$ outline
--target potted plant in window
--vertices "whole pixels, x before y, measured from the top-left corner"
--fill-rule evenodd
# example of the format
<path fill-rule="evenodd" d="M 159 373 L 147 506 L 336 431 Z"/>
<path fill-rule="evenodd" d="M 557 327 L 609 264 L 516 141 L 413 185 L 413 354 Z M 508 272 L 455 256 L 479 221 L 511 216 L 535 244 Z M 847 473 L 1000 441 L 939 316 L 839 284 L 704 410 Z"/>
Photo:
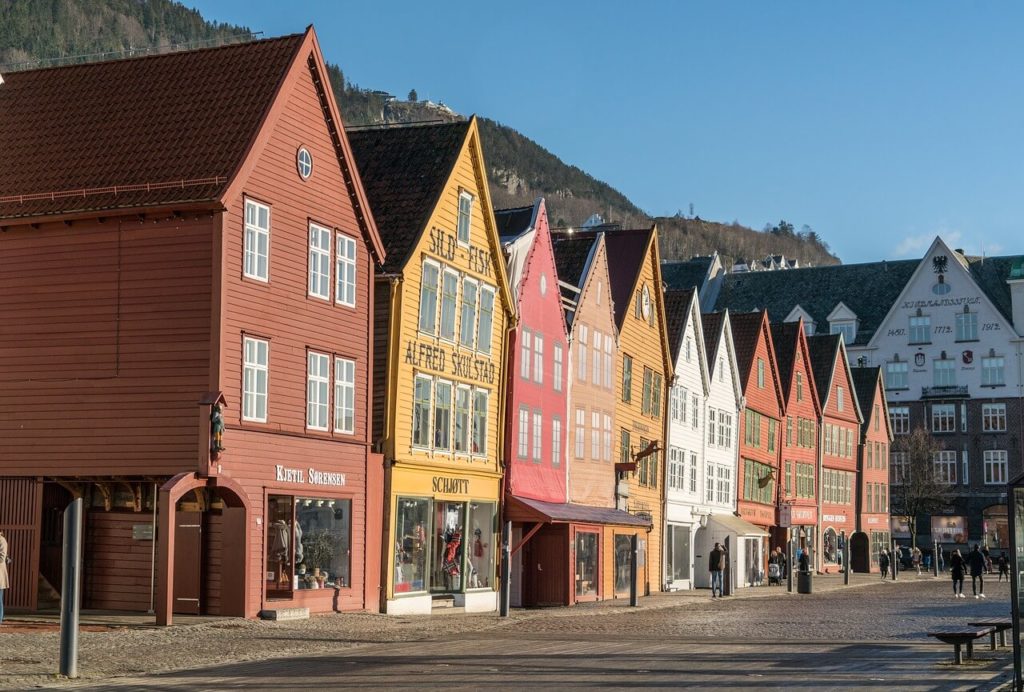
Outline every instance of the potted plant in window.
<path fill-rule="evenodd" d="M 313 576 L 317 583 L 318 588 L 323 588 L 327 574 L 320 571 L 329 566 L 333 557 L 334 550 L 333 539 L 329 531 L 324 529 L 307 534 L 303 539 L 304 562 L 313 569 Z"/>

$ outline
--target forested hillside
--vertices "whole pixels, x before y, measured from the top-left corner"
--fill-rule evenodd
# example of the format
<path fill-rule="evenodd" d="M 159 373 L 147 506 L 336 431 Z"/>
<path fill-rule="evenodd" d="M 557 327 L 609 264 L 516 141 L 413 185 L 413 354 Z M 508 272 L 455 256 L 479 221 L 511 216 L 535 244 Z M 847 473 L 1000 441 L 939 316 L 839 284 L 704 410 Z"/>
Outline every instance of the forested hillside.
<path fill-rule="evenodd" d="M 838 262 L 815 233 L 794 233 L 785 223 L 759 232 L 739 225 L 710 222 L 696 218 L 673 217 L 652 219 L 620 192 L 573 165 L 566 164 L 548 150 L 511 128 L 481 115 L 480 126 L 495 207 L 526 206 L 539 196 L 546 197 L 551 222 L 557 226 L 577 226 L 595 213 L 623 227 L 644 226 L 656 221 L 662 230 L 662 257 L 681 258 L 717 251 L 728 259 L 753 259 L 776 253 L 799 259 L 802 264 L 832 264 Z M 197 12 L 171 0 L 0 0 L 0 72 L 81 61 L 106 59 L 244 40 L 256 37 L 249 28 L 207 21 Z M 348 125 L 464 118 L 441 104 L 417 101 L 413 92 L 404 99 L 350 83 L 337 65 L 329 65 L 330 79 Z M 329 44 L 333 37 L 321 31 L 321 44 Z"/>

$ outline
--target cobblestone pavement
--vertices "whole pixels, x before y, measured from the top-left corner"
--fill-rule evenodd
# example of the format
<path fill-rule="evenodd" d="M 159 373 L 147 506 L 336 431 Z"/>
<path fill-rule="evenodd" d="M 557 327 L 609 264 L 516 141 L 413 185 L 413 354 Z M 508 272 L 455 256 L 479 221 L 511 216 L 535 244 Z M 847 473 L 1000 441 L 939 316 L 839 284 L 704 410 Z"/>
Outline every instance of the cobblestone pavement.
<path fill-rule="evenodd" d="M 1006 679 L 1010 653 L 978 643 L 974 662 L 960 667 L 951 665 L 952 649 L 925 636 L 933 626 L 965 623 L 969 618 L 1009 615 L 1009 588 L 1005 582 L 987 584 L 987 599 L 953 599 L 949 579 L 908 576 L 895 583 L 857 575 L 855 585 L 843 587 L 839 577 L 818 577 L 812 595 L 788 594 L 778 587 L 742 590 L 738 597 L 712 602 L 706 591 L 651 596 L 635 610 L 618 601 L 559 609 L 515 611 L 511 618 L 455 613 L 425 617 L 393 617 L 363 614 L 329 615 L 296 622 L 272 623 L 220 619 L 166 628 L 130 627 L 81 634 L 80 682 L 57 680 L 57 632 L 27 631 L 0 625 L 0 690 L 56 686 L 139 690 L 445 687 L 679 687 L 823 689 L 844 688 L 917 690 L 990 688 Z"/>

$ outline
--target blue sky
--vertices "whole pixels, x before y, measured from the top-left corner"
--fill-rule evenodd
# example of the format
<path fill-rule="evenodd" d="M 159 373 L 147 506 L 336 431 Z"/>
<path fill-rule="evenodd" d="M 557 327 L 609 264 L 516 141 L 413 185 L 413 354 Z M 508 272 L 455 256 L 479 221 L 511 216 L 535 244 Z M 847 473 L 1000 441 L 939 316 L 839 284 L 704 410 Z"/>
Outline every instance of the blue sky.
<path fill-rule="evenodd" d="M 921 255 L 936 234 L 972 254 L 1024 254 L 1024 39 L 1024 3 L 955 1 L 911 2 L 596 2 L 405 2 L 185 0 L 208 19 L 246 25 L 269 36 L 296 32 L 313 23 L 328 61 L 338 64 L 351 82 L 404 97 L 411 88 L 464 114 L 477 113 L 510 125 L 562 158 L 619 189 L 648 213 L 664 216 L 693 207 L 702 218 L 762 227 L 780 219 L 816 229 L 846 263 Z"/>

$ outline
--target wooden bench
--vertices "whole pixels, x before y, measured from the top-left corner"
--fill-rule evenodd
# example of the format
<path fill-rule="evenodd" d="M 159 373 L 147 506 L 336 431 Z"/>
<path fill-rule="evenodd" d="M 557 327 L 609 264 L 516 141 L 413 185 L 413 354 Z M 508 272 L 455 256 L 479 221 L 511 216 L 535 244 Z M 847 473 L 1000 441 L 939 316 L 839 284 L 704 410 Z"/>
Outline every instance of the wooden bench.
<path fill-rule="evenodd" d="M 1005 631 L 1012 628 L 1012 618 L 996 618 L 981 619 L 968 622 L 969 626 L 976 627 L 994 627 L 995 629 L 991 635 L 991 649 L 996 651 L 996 636 L 998 633 L 999 639 L 999 647 L 1006 647 L 1006 642 Z"/>
<path fill-rule="evenodd" d="M 928 636 L 934 637 L 947 644 L 954 644 L 954 664 L 962 666 L 963 660 L 961 646 L 967 644 L 967 658 L 973 658 L 973 642 L 977 639 L 995 633 L 995 626 L 950 626 L 941 628 L 928 632 Z"/>

